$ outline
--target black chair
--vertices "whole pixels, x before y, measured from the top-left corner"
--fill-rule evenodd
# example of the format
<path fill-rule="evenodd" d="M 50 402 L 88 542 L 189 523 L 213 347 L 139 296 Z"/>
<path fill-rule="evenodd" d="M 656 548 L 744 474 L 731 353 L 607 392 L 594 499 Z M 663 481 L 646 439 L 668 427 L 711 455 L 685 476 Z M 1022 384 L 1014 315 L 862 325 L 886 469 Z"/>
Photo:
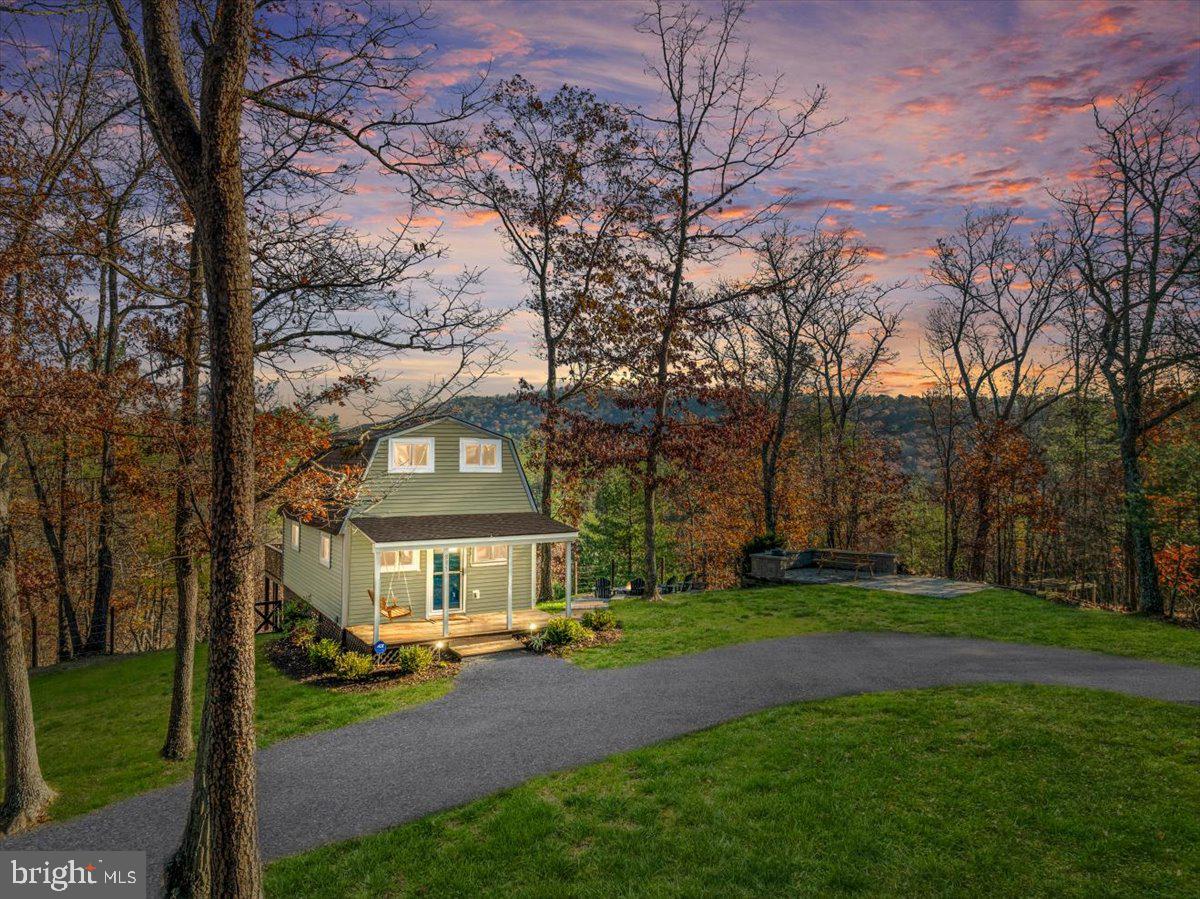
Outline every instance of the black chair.
<path fill-rule="evenodd" d="M 645 583 L 644 579 L 638 577 L 630 580 L 626 590 L 627 595 L 632 596 L 642 596 L 645 592 Z"/>
<path fill-rule="evenodd" d="M 673 575 L 661 585 L 661 593 L 665 595 L 679 591 L 681 585 L 680 585 L 676 576 Z"/>
<path fill-rule="evenodd" d="M 690 592 L 694 589 L 695 575 L 689 572 L 684 577 L 678 588 L 678 592 Z"/>
<path fill-rule="evenodd" d="M 606 578 L 599 578 L 595 584 L 595 594 L 598 599 L 607 599 L 611 598 L 613 594 L 611 582 Z"/>

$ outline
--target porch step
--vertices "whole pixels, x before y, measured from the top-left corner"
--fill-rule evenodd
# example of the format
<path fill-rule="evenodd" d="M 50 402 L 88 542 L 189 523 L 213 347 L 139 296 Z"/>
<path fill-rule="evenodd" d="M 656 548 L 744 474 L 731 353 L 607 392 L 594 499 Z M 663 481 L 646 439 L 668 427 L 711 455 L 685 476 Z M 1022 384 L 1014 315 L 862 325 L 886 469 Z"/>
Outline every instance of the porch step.
<path fill-rule="evenodd" d="M 508 634 L 501 635 L 488 635 L 451 640 L 448 647 L 463 658 L 485 655 L 514 650 L 523 649 L 523 644 Z"/>

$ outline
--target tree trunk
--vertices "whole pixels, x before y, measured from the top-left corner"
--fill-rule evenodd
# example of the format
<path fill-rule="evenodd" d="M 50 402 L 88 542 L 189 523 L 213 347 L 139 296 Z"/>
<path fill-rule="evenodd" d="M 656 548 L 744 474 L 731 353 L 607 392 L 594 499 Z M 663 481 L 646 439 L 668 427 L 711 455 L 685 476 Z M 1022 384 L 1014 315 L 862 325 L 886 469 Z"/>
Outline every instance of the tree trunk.
<path fill-rule="evenodd" d="M 556 357 L 552 340 L 548 335 L 546 339 L 547 365 L 547 411 L 543 424 L 544 442 L 540 508 L 543 515 L 551 516 L 553 507 L 554 459 L 555 443 L 557 439 L 557 423 L 556 418 L 557 406 Z M 545 602 L 553 600 L 550 547 L 548 544 L 538 560 L 538 568 L 539 600 Z M 550 329 L 547 323 L 547 336 Z"/>
<path fill-rule="evenodd" d="M 174 563 L 177 601 L 175 639 L 175 661 L 171 707 L 166 738 L 162 751 L 164 758 L 180 760 L 191 754 L 193 747 L 192 735 L 194 660 L 198 598 L 198 580 L 195 553 L 195 514 L 192 503 L 191 488 L 194 461 L 193 444 L 199 413 L 198 388 L 203 310 L 203 288 L 198 241 L 192 240 L 188 304 L 184 313 L 184 325 L 178 454 L 174 525 Z"/>
<path fill-rule="evenodd" d="M 22 434 L 20 441 L 37 503 L 43 533 L 50 555 L 55 576 L 58 624 L 57 631 L 58 661 L 71 660 L 81 648 L 82 639 L 70 594 L 69 575 L 66 554 L 68 516 L 64 500 L 68 459 L 65 437 L 60 455 L 58 521 L 50 507 L 50 500 L 29 441 Z"/>
<path fill-rule="evenodd" d="M 1136 603 L 1140 611 L 1153 614 L 1162 614 L 1163 604 L 1152 540 L 1152 514 L 1149 501 L 1145 493 L 1137 442 L 1137 428 L 1131 421 L 1123 430 L 1119 444 L 1123 471 L 1126 508 L 1127 546 L 1127 571 L 1132 572 L 1136 581 L 1137 594 Z"/>
<path fill-rule="evenodd" d="M 15 570 L 15 550 L 10 511 L 12 468 L 12 422 L 5 416 L 0 422 L 0 675 L 4 716 L 5 792 L 3 806 L 0 810 L 0 835 L 8 835 L 22 831 L 42 821 L 54 794 L 43 778 L 40 768 L 24 647 L 24 636 Z"/>
<path fill-rule="evenodd" d="M 101 436 L 97 534 L 96 579 L 88 636 L 82 650 L 85 655 L 105 652 L 110 608 L 114 582 L 114 565 L 111 542 L 115 516 L 115 495 L 113 489 L 115 474 L 115 459 L 110 431 L 105 430 Z M 102 302 L 108 301 L 108 317 L 105 338 L 102 374 L 107 381 L 115 369 L 119 333 L 117 281 L 115 267 L 105 266 L 101 270 Z M 116 254 L 116 241 L 114 230 L 109 227 L 107 245 L 109 254 Z"/>
<path fill-rule="evenodd" d="M 982 582 L 986 580 L 987 556 L 987 543 L 990 535 L 991 525 L 991 515 L 989 498 L 987 486 L 979 486 L 976 490 L 976 526 L 975 533 L 971 546 L 971 552 L 969 560 L 969 576 L 971 580 Z"/>

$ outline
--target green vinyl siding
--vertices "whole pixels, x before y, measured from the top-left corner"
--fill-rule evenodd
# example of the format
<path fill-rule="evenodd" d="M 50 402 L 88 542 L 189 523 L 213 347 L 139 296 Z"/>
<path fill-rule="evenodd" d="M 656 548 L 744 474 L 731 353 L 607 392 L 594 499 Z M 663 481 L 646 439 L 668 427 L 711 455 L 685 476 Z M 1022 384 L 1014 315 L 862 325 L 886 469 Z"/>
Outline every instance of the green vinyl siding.
<path fill-rule="evenodd" d="M 331 566 L 327 567 L 319 559 L 322 530 L 300 523 L 300 550 L 293 549 L 290 537 L 290 519 L 284 518 L 283 564 L 283 585 L 332 620 L 338 622 L 341 616 L 342 564 L 341 535 L 331 535 Z"/>
<path fill-rule="evenodd" d="M 507 575 L 505 565 L 474 566 L 470 547 L 463 547 L 463 593 L 466 615 L 505 611 L 507 604 Z M 373 549 L 370 539 L 352 526 L 349 531 L 351 542 L 351 566 L 348 626 L 373 622 L 374 613 L 367 590 L 374 590 Z M 428 602 L 430 550 L 420 550 L 420 571 L 381 575 L 381 593 L 394 595 L 403 605 L 411 601 L 414 617 L 426 617 L 431 610 Z M 515 546 L 512 553 L 513 571 L 513 609 L 526 609 L 531 606 L 533 597 L 531 578 L 531 547 Z M 480 598 L 474 598 L 474 590 L 480 590 Z"/>
<path fill-rule="evenodd" d="M 361 489 L 352 514 L 369 516 L 456 514 L 520 511 L 530 511 L 532 507 L 511 442 L 501 439 L 502 463 L 500 472 L 459 472 L 459 438 L 481 437 L 490 440 L 495 436 L 455 420 L 439 420 L 404 434 L 410 436 L 434 439 L 434 473 L 388 473 L 388 437 L 380 438 L 364 475 Z"/>

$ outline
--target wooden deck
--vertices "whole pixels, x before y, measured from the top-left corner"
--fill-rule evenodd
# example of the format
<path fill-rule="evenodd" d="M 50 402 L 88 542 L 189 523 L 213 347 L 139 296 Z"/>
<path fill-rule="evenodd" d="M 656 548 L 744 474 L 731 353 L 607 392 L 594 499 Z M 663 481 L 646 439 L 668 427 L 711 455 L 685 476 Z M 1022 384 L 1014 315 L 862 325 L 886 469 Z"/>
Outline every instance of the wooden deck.
<path fill-rule="evenodd" d="M 513 609 L 513 627 L 508 629 L 505 612 L 485 613 L 461 616 L 452 615 L 450 622 L 450 639 L 473 636 L 521 632 L 529 630 L 533 625 L 541 626 L 550 619 L 550 615 L 539 610 L 523 609 Z M 443 639 L 443 624 L 441 619 L 407 618 L 400 621 L 380 622 L 380 639 L 391 647 L 419 643 L 434 643 Z M 373 624 L 364 624 L 346 628 L 370 647 L 374 639 Z"/>

